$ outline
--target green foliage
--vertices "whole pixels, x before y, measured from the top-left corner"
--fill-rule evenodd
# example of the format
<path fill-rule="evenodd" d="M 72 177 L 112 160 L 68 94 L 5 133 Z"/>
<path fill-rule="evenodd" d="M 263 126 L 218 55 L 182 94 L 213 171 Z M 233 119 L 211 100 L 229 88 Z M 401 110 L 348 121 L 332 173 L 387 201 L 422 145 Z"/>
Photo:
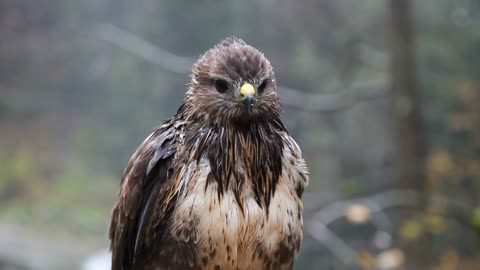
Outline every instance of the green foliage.
<path fill-rule="evenodd" d="M 93 171 L 80 160 L 74 160 L 66 161 L 60 170 L 47 174 L 35 165 L 40 163 L 36 156 L 29 150 L 19 150 L 12 153 L 12 157 L 8 158 L 4 155 L 0 157 L 0 163 L 4 166 L 0 178 L 0 198 L 3 202 L 0 207 L 0 218 L 36 227 L 41 230 L 53 229 L 61 233 L 74 233 L 89 236 L 98 236 L 104 233 L 104 228 L 108 222 L 110 209 L 118 189 L 118 181 L 113 180 L 110 173 L 106 174 L 99 171 Z"/>

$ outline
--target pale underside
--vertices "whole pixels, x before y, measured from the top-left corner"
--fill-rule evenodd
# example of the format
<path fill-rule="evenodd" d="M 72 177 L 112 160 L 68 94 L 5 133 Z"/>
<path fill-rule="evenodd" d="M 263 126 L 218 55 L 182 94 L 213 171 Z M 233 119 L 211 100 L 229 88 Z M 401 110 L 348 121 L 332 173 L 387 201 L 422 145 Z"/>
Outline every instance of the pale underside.
<path fill-rule="evenodd" d="M 241 207 L 231 189 L 227 189 L 222 195 L 218 197 L 217 183 L 207 183 L 207 176 L 210 171 L 209 161 L 203 157 L 200 162 L 193 161 L 184 166 L 180 175 L 183 179 L 179 182 L 184 183 L 179 189 L 179 195 L 172 220 L 172 233 L 177 240 L 195 245 L 195 251 L 198 262 L 192 264 L 192 269 L 221 269 L 225 270 L 234 269 L 291 269 L 294 257 L 298 254 L 302 237 L 302 202 L 297 190 L 299 185 L 303 188 L 307 181 L 305 164 L 302 158 L 295 157 L 292 153 L 292 147 L 298 149 L 295 143 L 289 138 L 290 146 L 285 148 L 283 156 L 283 171 L 268 209 L 263 208 L 256 202 L 254 193 L 251 186 L 245 185 L 241 192 L 240 199 L 243 203 Z M 243 164 L 238 160 L 236 169 L 243 169 Z"/>

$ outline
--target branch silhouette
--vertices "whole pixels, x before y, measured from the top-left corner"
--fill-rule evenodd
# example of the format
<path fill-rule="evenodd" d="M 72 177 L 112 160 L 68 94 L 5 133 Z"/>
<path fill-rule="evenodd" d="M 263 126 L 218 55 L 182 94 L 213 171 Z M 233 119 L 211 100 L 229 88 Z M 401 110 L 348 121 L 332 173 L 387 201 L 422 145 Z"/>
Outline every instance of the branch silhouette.
<path fill-rule="evenodd" d="M 322 113 L 327 114 L 345 110 L 355 105 L 356 103 L 386 97 L 388 88 L 384 80 L 371 80 L 360 83 L 358 83 L 339 93 L 325 94 L 324 93 L 318 94 L 279 85 L 278 89 L 283 105 L 292 108 L 313 113 Z M 160 48 L 130 32 L 119 28 L 111 24 L 99 24 L 96 30 L 100 39 L 104 41 L 112 44 L 130 53 L 147 61 L 160 66 L 164 69 L 179 74 L 189 74 L 195 59 L 188 57 L 179 56 Z"/>

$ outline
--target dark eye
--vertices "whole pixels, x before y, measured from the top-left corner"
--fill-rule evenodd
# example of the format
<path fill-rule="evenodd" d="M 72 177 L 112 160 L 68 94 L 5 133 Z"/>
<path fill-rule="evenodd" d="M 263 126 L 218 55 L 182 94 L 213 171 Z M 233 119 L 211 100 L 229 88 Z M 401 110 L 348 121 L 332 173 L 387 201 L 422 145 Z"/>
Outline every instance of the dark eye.
<path fill-rule="evenodd" d="M 214 81 L 214 83 L 216 90 L 220 93 L 225 93 L 229 88 L 229 83 L 224 80 L 218 79 Z"/>
<path fill-rule="evenodd" d="M 266 78 L 258 87 L 258 92 L 261 93 L 264 91 L 268 83 L 268 81 Z"/>

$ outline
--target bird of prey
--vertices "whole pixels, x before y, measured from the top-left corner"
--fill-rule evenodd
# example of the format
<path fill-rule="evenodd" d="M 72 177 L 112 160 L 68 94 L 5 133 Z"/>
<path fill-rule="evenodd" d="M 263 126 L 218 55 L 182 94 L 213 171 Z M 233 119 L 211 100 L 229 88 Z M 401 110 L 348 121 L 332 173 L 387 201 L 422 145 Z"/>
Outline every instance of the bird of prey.
<path fill-rule="evenodd" d="M 308 181 L 307 168 L 298 145 L 287 132 L 281 117 L 281 108 L 276 90 L 276 80 L 270 63 L 261 52 L 235 36 L 224 40 L 202 55 L 193 67 L 193 72 L 185 97 L 176 114 L 164 122 L 148 136 L 131 157 L 123 175 L 120 194 L 113 208 L 110 232 L 113 270 L 144 269 L 148 270 L 205 269 L 221 270 L 240 269 L 292 269 L 295 256 L 299 253 L 302 236 L 302 193 Z"/>

